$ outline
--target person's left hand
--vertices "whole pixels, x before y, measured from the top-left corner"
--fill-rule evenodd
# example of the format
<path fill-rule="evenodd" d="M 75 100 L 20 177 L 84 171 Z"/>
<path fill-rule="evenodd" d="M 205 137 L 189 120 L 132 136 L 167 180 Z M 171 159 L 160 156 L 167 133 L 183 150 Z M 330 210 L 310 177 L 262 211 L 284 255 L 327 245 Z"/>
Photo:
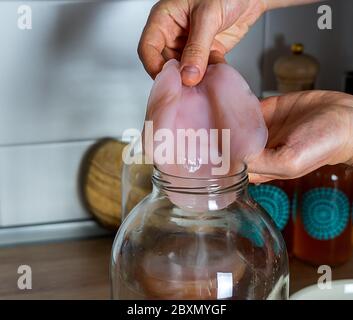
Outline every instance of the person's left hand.
<path fill-rule="evenodd" d="M 272 97 L 262 101 L 262 111 L 269 133 L 268 141 L 265 149 L 260 155 L 248 163 L 248 168 L 251 183 L 260 183 L 275 179 L 291 179 L 300 177 L 322 166 L 343 163 L 353 165 L 353 96 L 341 92 L 323 91 L 314 90 L 292 93 L 277 97 Z"/>

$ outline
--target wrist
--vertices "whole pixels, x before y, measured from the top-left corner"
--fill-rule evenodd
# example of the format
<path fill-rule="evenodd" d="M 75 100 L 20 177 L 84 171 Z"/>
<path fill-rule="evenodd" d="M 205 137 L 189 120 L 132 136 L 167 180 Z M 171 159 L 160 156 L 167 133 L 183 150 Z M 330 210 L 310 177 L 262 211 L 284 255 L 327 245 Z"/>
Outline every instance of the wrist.
<path fill-rule="evenodd" d="M 329 111 L 328 115 L 331 120 L 331 124 L 328 124 L 329 134 L 328 136 L 332 143 L 335 139 L 336 148 L 331 149 L 335 151 L 329 152 L 329 158 L 327 164 L 331 165 L 342 164 L 353 166 L 353 96 L 345 93 L 333 91 L 315 91 L 318 93 L 315 101 L 315 105 L 319 106 L 319 109 L 325 109 Z"/>
<path fill-rule="evenodd" d="M 273 10 L 274 9 L 281 8 L 289 6 L 290 5 L 286 3 L 289 1 L 292 1 L 290 0 L 282 0 L 284 1 L 278 0 L 263 0 L 265 3 L 265 11 Z"/>
<path fill-rule="evenodd" d="M 263 0 L 265 4 L 266 10 L 267 11 L 274 9 L 283 8 L 291 6 L 302 5 L 318 2 L 322 1 L 324 0 Z"/>

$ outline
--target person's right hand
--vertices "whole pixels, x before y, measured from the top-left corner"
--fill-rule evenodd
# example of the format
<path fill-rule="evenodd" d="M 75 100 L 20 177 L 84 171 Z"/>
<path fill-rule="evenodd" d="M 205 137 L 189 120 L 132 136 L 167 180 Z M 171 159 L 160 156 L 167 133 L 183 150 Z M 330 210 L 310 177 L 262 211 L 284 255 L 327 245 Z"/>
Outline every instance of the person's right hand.
<path fill-rule="evenodd" d="M 146 70 L 153 79 L 159 73 L 167 60 L 174 58 L 181 61 L 182 80 L 184 85 L 192 86 L 196 85 L 202 80 L 210 58 L 210 63 L 224 62 L 224 55 L 234 47 L 247 32 L 249 28 L 266 10 L 267 0 L 161 0 L 152 9 L 140 40 L 138 52 Z M 284 0 L 289 2 L 294 0 Z"/>
<path fill-rule="evenodd" d="M 272 97 L 262 101 L 262 110 L 269 133 L 269 137 L 265 150 L 255 159 L 249 163 L 250 181 L 254 183 L 260 183 L 275 179 L 288 179 L 300 177 L 322 166 L 343 163 L 353 165 L 353 96 L 344 93 L 328 91 L 304 91 L 285 95 L 278 97 Z"/>

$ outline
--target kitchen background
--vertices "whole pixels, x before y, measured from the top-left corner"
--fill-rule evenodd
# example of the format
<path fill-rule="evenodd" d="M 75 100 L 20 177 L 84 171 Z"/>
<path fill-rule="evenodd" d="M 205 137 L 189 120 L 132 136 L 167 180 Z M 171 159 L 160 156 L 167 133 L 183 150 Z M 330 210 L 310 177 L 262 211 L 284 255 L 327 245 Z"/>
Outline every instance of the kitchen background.
<path fill-rule="evenodd" d="M 0 231 L 0 245 L 48 239 L 67 238 L 101 234 L 107 232 L 96 224 L 82 204 L 79 189 L 79 173 L 82 160 L 89 147 L 103 137 L 119 137 L 126 128 L 141 128 L 144 117 L 146 103 L 152 82 L 145 72 L 136 54 L 138 40 L 150 9 L 155 1 L 130 1 L 0 1 Z M 319 4 L 273 11 L 268 13 L 254 26 L 246 37 L 228 56 L 228 62 L 237 68 L 247 80 L 255 93 L 260 96 L 266 91 L 275 90 L 275 81 L 272 69 L 274 61 L 281 55 L 289 52 L 290 43 L 303 42 L 306 52 L 316 57 L 321 66 L 316 88 L 335 90 L 343 90 L 344 72 L 353 69 L 353 49 L 351 32 L 353 28 L 353 0 L 335 0 L 321 3 L 330 5 L 333 12 L 333 30 L 319 30 L 317 24 Z M 20 30 L 17 26 L 17 8 L 24 3 L 32 7 L 32 30 Z"/>

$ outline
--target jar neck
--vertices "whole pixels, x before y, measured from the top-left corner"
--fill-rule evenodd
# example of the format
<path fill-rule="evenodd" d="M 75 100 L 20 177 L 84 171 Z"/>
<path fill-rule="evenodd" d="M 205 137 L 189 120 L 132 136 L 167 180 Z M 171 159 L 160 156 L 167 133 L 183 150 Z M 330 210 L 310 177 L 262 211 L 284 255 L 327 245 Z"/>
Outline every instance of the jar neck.
<path fill-rule="evenodd" d="M 246 164 L 242 163 L 238 170 L 235 174 L 228 176 L 215 176 L 208 178 L 204 178 L 182 177 L 171 175 L 161 171 L 155 167 L 153 172 L 152 181 L 154 186 L 154 190 L 167 196 L 175 205 L 188 208 L 193 211 L 212 210 L 218 210 L 223 208 L 243 197 L 247 195 L 248 177 Z"/>

